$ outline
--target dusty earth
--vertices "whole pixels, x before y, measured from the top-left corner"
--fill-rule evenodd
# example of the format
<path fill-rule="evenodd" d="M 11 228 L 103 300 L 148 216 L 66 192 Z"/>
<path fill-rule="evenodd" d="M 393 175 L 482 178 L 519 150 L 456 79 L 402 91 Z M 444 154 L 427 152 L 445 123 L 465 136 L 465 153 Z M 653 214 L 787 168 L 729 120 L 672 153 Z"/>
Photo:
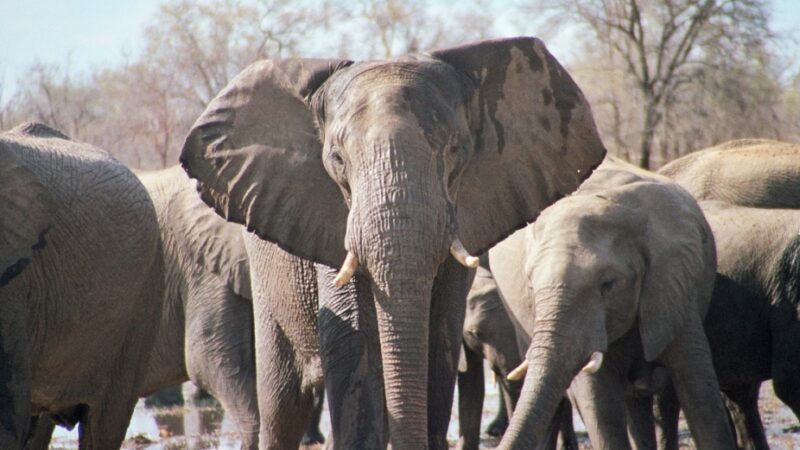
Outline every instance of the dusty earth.
<path fill-rule="evenodd" d="M 141 400 L 136 408 L 123 448 L 142 450 L 217 449 L 239 449 L 239 442 L 233 425 L 216 402 L 205 402 L 196 406 L 189 401 L 184 408 L 146 410 Z M 800 427 L 791 410 L 778 400 L 773 393 L 771 383 L 767 382 L 761 388 L 760 408 L 772 449 L 783 450 L 800 448 Z M 50 449 L 77 449 L 77 429 L 70 432 L 58 427 Z M 484 411 L 484 427 L 494 416 L 497 406 L 497 390 L 489 381 L 487 385 L 486 403 Z M 681 449 L 695 449 L 686 427 L 682 421 L 681 434 Z M 457 412 L 454 408 L 449 435 L 451 443 L 455 445 L 458 435 Z M 576 423 L 582 450 L 592 448 L 577 416 Z M 481 448 L 492 449 L 497 444 L 496 440 L 485 435 Z M 323 417 L 322 429 L 325 434 L 329 429 L 328 417 Z M 188 384 L 183 388 L 188 400 L 193 387 Z"/>

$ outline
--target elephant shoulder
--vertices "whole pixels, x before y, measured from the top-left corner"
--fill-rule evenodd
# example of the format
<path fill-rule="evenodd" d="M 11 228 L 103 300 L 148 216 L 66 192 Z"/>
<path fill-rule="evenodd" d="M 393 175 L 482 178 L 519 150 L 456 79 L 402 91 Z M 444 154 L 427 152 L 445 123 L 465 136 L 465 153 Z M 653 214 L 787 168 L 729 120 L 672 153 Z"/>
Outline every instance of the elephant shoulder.
<path fill-rule="evenodd" d="M 242 235 L 243 226 L 227 221 L 217 214 L 214 209 L 205 204 L 198 194 L 196 181 L 190 178 L 178 167 L 180 174 L 173 176 L 169 183 L 172 193 L 168 202 L 166 217 L 161 220 L 171 229 L 178 247 L 189 264 L 196 265 L 206 271 L 220 276 L 231 289 L 239 295 L 251 299 L 249 265 Z"/>

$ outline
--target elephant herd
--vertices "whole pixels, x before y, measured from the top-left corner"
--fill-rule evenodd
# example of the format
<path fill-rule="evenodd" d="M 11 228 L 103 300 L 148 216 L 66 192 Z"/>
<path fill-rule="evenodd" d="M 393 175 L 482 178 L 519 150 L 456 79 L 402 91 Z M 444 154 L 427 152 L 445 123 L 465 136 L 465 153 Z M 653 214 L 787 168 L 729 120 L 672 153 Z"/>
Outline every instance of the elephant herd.
<path fill-rule="evenodd" d="M 446 449 L 455 383 L 459 388 L 460 449 L 478 449 L 484 384 L 483 358 L 498 376 L 506 417 L 495 424 L 502 449 L 555 448 L 559 431 L 563 448 L 577 448 L 571 421 L 574 404 L 596 449 L 677 449 L 678 412 L 682 410 L 698 449 L 769 448 L 757 407 L 760 383 L 772 378 L 777 396 L 800 415 L 800 145 L 762 140 L 735 141 L 687 155 L 653 174 L 606 155 L 587 101 L 576 84 L 539 39 L 525 37 L 485 41 L 382 61 L 311 59 L 263 60 L 248 66 L 214 98 L 186 136 L 178 167 L 136 174 L 97 148 L 76 141 L 41 123 L 26 123 L 0 135 L 0 449 L 45 449 L 55 426 L 79 427 L 79 448 L 100 450 L 120 448 L 137 398 L 190 379 L 214 395 L 230 415 L 245 449 L 297 449 L 325 389 L 332 421 L 328 449 Z"/>

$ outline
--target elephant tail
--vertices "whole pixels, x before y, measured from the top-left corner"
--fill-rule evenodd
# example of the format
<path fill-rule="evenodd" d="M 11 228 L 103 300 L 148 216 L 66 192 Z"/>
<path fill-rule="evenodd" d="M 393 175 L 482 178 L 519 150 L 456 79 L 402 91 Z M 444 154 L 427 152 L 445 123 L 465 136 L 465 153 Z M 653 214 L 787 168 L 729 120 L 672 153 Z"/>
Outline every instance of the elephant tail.
<path fill-rule="evenodd" d="M 797 235 L 786 245 L 773 268 L 771 284 L 772 290 L 771 295 L 773 306 L 777 306 L 780 310 L 785 311 L 792 310 L 792 320 L 800 320 L 800 309 L 798 309 L 800 302 L 800 235 Z"/>

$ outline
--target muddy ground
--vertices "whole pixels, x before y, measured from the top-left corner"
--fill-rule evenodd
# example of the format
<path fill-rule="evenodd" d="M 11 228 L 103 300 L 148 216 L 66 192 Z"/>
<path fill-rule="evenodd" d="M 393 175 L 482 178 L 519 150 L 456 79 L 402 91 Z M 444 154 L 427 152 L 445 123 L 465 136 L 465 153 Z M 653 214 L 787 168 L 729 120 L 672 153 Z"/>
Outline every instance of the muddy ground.
<path fill-rule="evenodd" d="M 146 409 L 141 400 L 136 408 L 123 448 L 142 450 L 215 449 L 239 449 L 239 442 L 233 425 L 216 402 L 206 402 L 196 405 L 189 400 L 186 407 L 166 409 Z M 779 401 L 773 393 L 771 383 L 765 383 L 761 390 L 760 407 L 771 448 L 779 450 L 800 449 L 800 427 L 791 410 Z M 56 431 L 51 449 L 77 449 L 77 429 L 70 432 L 60 428 Z M 487 384 L 486 404 L 484 410 L 484 427 L 494 416 L 497 406 L 497 391 L 494 386 Z M 694 449 L 686 425 L 682 421 L 681 434 L 681 449 Z M 457 413 L 454 407 L 449 435 L 450 441 L 454 446 L 458 435 Z M 583 450 L 592 448 L 585 433 L 580 432 L 579 437 Z M 486 435 L 481 448 L 490 449 L 496 445 L 496 441 Z M 183 388 L 187 399 L 191 398 L 192 386 L 188 384 Z M 322 429 L 325 434 L 329 429 L 328 417 L 323 417 Z M 576 428 L 582 431 L 582 425 L 576 415 Z"/>

